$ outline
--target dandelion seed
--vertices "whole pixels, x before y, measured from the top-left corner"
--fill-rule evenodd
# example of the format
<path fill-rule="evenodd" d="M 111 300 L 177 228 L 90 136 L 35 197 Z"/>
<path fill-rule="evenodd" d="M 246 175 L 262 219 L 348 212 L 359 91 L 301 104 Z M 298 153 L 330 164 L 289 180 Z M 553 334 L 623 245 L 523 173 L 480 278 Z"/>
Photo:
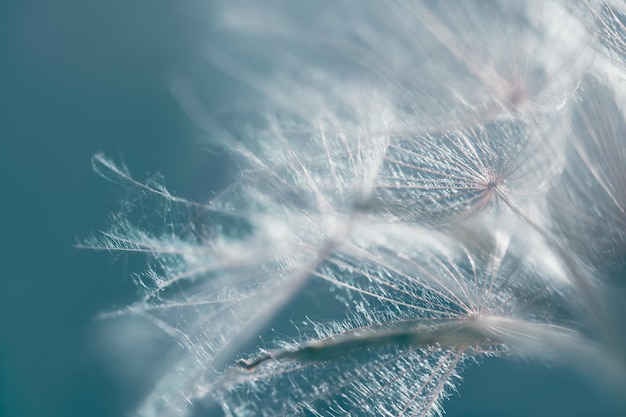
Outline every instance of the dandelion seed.
<path fill-rule="evenodd" d="M 584 53 L 588 36 L 581 23 L 557 2 L 529 2 L 512 5 L 506 2 L 490 1 L 467 3 L 462 7 L 430 4 L 426 2 L 405 3 L 397 10 L 407 13 L 422 24 L 430 33 L 435 43 L 457 60 L 456 73 L 451 74 L 452 88 L 462 101 L 483 107 L 492 118 L 508 113 L 516 115 L 555 110 L 561 106 L 577 85 L 577 79 L 590 64 Z M 480 89 L 470 92 L 472 81 L 457 87 L 458 81 L 463 80 L 462 71 L 475 80 Z"/>
<path fill-rule="evenodd" d="M 146 294 L 136 303 L 121 310 L 108 313 L 106 317 L 140 317 L 168 335 L 181 347 L 169 359 L 176 371 L 165 375 L 138 411 L 145 416 L 188 412 L 191 399 L 202 395 L 198 380 L 215 378 L 239 346 L 244 343 L 278 311 L 309 279 L 311 270 L 315 270 L 347 238 L 359 212 L 358 203 L 374 176 L 369 171 L 377 171 L 385 142 L 375 138 L 365 139 L 323 135 L 313 154 L 310 147 L 283 146 L 284 157 L 277 160 L 275 148 L 265 153 L 253 153 L 242 147 L 240 153 L 250 168 L 243 171 L 239 182 L 200 209 L 218 219 L 217 227 L 209 228 L 205 239 L 198 235 L 180 235 L 173 223 L 160 236 L 133 226 L 121 215 L 114 227 L 89 246 L 108 250 L 145 253 L 155 266 L 137 279 Z M 144 184 L 132 179 L 127 171 L 98 156 L 109 174 L 170 204 L 193 205 L 171 195 L 161 186 Z M 228 222 L 238 224 L 237 229 L 249 229 L 241 236 L 227 236 L 220 228 Z M 322 172 L 328 180 L 318 181 Z"/>
<path fill-rule="evenodd" d="M 173 370 L 162 377 L 151 394 L 145 399 L 138 412 L 145 416 L 182 414 L 189 410 L 189 400 L 196 394 L 199 379 L 217 375 L 249 333 L 261 327 L 287 294 L 275 291 L 282 279 L 293 281 L 292 275 L 311 261 L 312 254 L 305 252 L 299 256 L 290 249 L 295 244 L 281 232 L 287 230 L 280 221 L 261 216 L 244 218 L 211 209 L 210 205 L 197 205 L 206 214 L 210 211 L 217 224 L 206 223 L 207 231 L 188 231 L 188 221 L 181 221 L 181 226 L 171 220 L 163 219 L 164 231 L 146 230 L 130 224 L 129 213 L 117 216 L 113 227 L 101 236 L 82 246 L 96 249 L 143 254 L 149 259 L 150 269 L 138 276 L 137 281 L 144 295 L 131 306 L 105 314 L 107 318 L 139 318 L 169 337 L 176 345 L 163 360 L 170 363 Z M 167 204 L 167 213 L 177 212 L 172 205 L 184 210 L 189 208 L 187 201 L 172 196 L 159 185 L 143 184 L 133 179 L 128 172 L 99 155 L 96 162 L 102 162 L 108 177 L 130 184 Z M 224 229 L 229 222 L 242 236 L 230 236 Z M 143 217 L 148 210 L 144 199 L 140 204 Z"/>
<path fill-rule="evenodd" d="M 391 142 L 377 186 L 376 198 L 396 216 L 405 220 L 415 220 L 433 224 L 464 220 L 486 211 L 503 199 L 507 204 L 523 205 L 530 196 L 539 196 L 546 190 L 550 178 L 558 169 L 558 160 L 553 149 L 539 138 L 533 137 L 536 133 L 523 122 L 515 121 L 503 121 L 411 138 L 396 138 Z"/>
<path fill-rule="evenodd" d="M 433 240 L 444 241 L 442 251 L 434 250 L 427 239 L 417 246 L 415 237 L 432 233 L 404 226 L 386 234 L 381 228 L 357 236 L 342 253 L 331 257 L 314 275 L 351 294 L 357 313 L 349 320 L 324 326 L 315 325 L 316 337 L 238 362 L 247 372 L 237 375 L 229 374 L 226 384 L 234 384 L 222 400 L 225 409 L 234 415 L 305 415 L 309 412 L 319 415 L 434 415 L 438 403 L 452 387 L 460 364 L 472 357 L 510 353 L 524 355 L 543 355 L 564 348 L 564 339 L 579 341 L 580 337 L 576 332 L 552 324 L 556 308 L 543 280 L 533 272 L 524 270 L 508 253 L 508 240 L 499 241 L 488 253 L 472 254 L 469 249 L 458 245 L 442 236 L 433 236 Z M 286 394 L 280 390 L 285 386 L 291 387 Z"/>

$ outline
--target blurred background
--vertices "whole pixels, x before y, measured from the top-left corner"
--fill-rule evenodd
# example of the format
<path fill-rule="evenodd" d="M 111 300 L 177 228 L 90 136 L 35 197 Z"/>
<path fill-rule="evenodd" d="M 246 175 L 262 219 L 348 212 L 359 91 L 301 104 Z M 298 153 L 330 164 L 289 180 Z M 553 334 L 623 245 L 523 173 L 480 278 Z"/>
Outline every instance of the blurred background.
<path fill-rule="evenodd" d="M 91 172 L 90 157 L 99 151 L 125 162 L 135 177 L 142 180 L 157 172 L 162 173 L 171 192 L 190 199 L 204 201 L 227 182 L 233 170 L 226 155 L 209 149 L 207 133 L 173 94 L 181 84 L 202 90 L 204 112 L 217 114 L 229 101 L 238 100 L 245 86 L 213 68 L 203 59 L 203 49 L 221 39 L 206 24 L 207 0 L 179 2 L 163 0 L 5 0 L 0 3 L 0 170 L 1 198 L 0 303 L 0 416 L 31 417 L 128 416 L 152 384 L 145 359 L 124 355 L 124 340 L 103 340 L 102 323 L 94 318 L 98 313 L 130 303 L 137 295 L 130 276 L 140 266 L 125 257 L 77 249 L 74 244 L 106 227 L 109 217 L 124 196 L 121 190 Z M 608 399 L 585 379 L 562 368 L 500 360 L 486 360 L 481 366 L 468 369 L 458 395 L 446 403 L 447 416 L 583 416 L 618 415 Z"/>

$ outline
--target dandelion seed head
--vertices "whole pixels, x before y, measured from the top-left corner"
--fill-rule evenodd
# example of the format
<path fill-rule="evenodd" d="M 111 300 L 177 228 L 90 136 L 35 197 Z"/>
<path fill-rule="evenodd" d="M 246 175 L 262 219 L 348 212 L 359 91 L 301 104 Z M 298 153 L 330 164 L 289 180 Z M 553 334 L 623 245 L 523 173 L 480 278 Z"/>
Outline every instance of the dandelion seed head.
<path fill-rule="evenodd" d="M 232 48 L 209 47 L 206 53 L 209 62 L 260 95 L 234 110 L 247 114 L 253 106 L 254 118 L 236 127 L 234 137 L 224 141 L 240 169 L 232 185 L 204 205 L 171 195 L 158 179 L 141 182 L 100 154 L 94 158 L 94 167 L 107 179 L 122 184 L 137 195 L 92 248 L 139 253 L 147 258 L 148 268 L 136 278 L 141 293 L 136 303 L 105 315 L 143 320 L 170 340 L 173 348 L 164 355 L 165 371 L 137 412 L 143 416 L 190 415 L 195 402 L 212 402 L 228 416 L 273 415 L 359 416 L 363 415 L 430 416 L 443 414 L 441 403 L 453 390 L 464 364 L 488 356 L 516 356 L 601 364 L 602 349 L 590 341 L 579 319 L 592 306 L 596 277 L 586 273 L 623 248 L 624 169 L 621 134 L 623 115 L 609 93 L 588 78 L 587 71 L 613 77 L 621 63 L 612 56 L 624 45 L 603 41 L 604 37 L 622 34 L 617 6 L 599 7 L 592 24 L 578 14 L 580 8 L 557 1 L 472 1 L 465 3 L 324 1 L 298 9 L 286 1 L 217 1 L 211 4 L 211 19 Z M 294 322 L 306 322 L 293 338 L 274 331 L 265 343 L 263 330 L 298 298 L 339 303 L 341 315 L 322 320 L 297 315 Z M 145 201 L 162 201 L 153 227 Z M 594 34 L 609 53 L 598 62 Z M 579 297 L 573 287 L 589 289 L 590 298 Z M 564 251 L 565 242 L 576 251 L 576 259 Z"/>

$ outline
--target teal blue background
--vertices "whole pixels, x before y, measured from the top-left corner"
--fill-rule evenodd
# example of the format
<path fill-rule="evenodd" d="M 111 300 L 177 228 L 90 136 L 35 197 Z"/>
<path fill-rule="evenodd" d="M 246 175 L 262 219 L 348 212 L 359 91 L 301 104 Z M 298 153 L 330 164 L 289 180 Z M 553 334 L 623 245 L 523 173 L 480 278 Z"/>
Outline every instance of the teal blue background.
<path fill-rule="evenodd" d="M 175 194 L 203 201 L 229 177 L 229 162 L 223 155 L 205 151 L 207 135 L 183 112 L 169 90 L 174 81 L 189 79 L 205 92 L 207 113 L 220 106 L 235 88 L 234 81 L 214 70 L 201 58 L 201 49 L 213 40 L 202 18 L 194 15 L 193 3 L 161 0 L 36 0 L 20 1 L 4 0 L 0 5 L 0 209 L 1 217 L 0 284 L 0 415 L 14 417 L 126 416 L 152 383 L 139 372 L 131 378 L 120 378 L 122 362 L 117 363 L 106 354 L 94 315 L 128 303 L 136 297 L 130 275 L 135 266 L 123 257 L 115 259 L 109 254 L 76 249 L 75 243 L 107 226 L 109 214 L 117 209 L 119 200 L 124 197 L 120 190 L 91 172 L 90 157 L 100 150 L 113 157 L 120 155 L 139 180 L 160 171 Z M 460 397 L 446 403 L 447 416 L 608 416 L 612 406 L 582 378 L 565 370 L 499 360 L 488 361 L 465 372 L 466 382 L 460 386 Z"/>
<path fill-rule="evenodd" d="M 167 177 L 167 184 L 175 193 L 205 200 L 215 177 L 225 177 L 221 162 L 203 149 L 201 132 L 192 124 L 168 91 L 173 80 L 198 70 L 196 48 L 203 39 L 200 22 L 174 2 L 159 0 L 44 0 L 0 1 L 0 202 L 2 247 L 0 253 L 0 416 L 100 417 L 123 415 L 146 389 L 146 381 L 125 381 L 115 378 L 121 371 L 107 360 L 100 349 L 95 314 L 134 300 L 136 293 L 129 276 L 133 269 L 122 260 L 115 262 L 110 254 L 75 249 L 74 244 L 107 226 L 109 215 L 118 208 L 118 201 L 124 197 L 120 190 L 93 173 L 89 160 L 98 150 L 116 158 L 121 155 L 139 179 L 159 171 Z M 207 181 L 209 189 L 198 185 Z"/>

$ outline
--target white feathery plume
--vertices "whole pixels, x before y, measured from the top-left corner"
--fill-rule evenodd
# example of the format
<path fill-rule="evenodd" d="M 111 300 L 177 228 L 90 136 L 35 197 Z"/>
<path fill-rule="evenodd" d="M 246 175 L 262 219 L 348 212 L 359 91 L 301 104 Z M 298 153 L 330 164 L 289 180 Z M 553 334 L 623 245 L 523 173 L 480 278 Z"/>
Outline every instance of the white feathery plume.
<path fill-rule="evenodd" d="M 610 373 L 613 362 L 604 359 L 602 350 L 573 329 L 558 325 L 560 308 L 564 306 L 568 287 L 547 287 L 544 274 L 528 270 L 509 250 L 510 237 L 500 234 L 497 238 L 476 230 L 466 231 L 474 238 L 468 247 L 455 239 L 426 230 L 407 226 L 369 225 L 365 230 L 355 230 L 353 239 L 341 253 L 330 257 L 313 275 L 344 291 L 352 303 L 352 314 L 348 319 L 326 325 L 314 324 L 314 334 L 295 342 L 287 342 L 279 349 L 265 350 L 252 358 L 240 361 L 241 371 L 232 371 L 225 376 L 225 391 L 220 399 L 227 413 L 235 416 L 306 415 L 334 416 L 343 415 L 372 415 L 423 416 L 440 414 L 440 402 L 453 388 L 462 364 L 485 355 L 518 355 L 543 358 L 552 356 L 577 362 L 582 357 Z M 212 386 L 206 391 L 218 396 L 221 388 Z"/>
<path fill-rule="evenodd" d="M 608 85 L 617 91 L 615 74 L 620 72 L 621 6 L 583 2 L 479 0 L 455 4 L 421 1 L 360 2 L 355 0 L 322 1 L 294 8 L 289 0 L 212 2 L 210 23 L 222 31 L 231 50 L 208 48 L 209 62 L 261 93 L 263 100 L 254 99 L 255 117 L 224 143 L 240 167 L 235 183 L 204 205 L 171 195 L 158 181 L 142 183 L 101 155 L 94 157 L 96 170 L 109 179 L 132 187 L 141 197 L 162 200 L 160 231 L 144 213 L 149 205 L 140 198 L 101 238 L 84 245 L 92 248 L 146 254 L 149 270 L 137 277 L 143 294 L 137 302 L 105 316 L 145 318 L 179 345 L 165 356 L 171 370 L 164 373 L 136 413 L 141 416 L 190 416 L 199 403 L 210 403 L 231 416 L 315 415 L 320 416 L 369 415 L 433 416 L 442 414 L 441 401 L 453 391 L 463 364 L 492 354 L 561 360 L 594 376 L 603 371 L 621 383 L 625 381 L 618 337 L 609 349 L 591 327 L 605 334 L 615 327 L 604 324 L 599 257 L 623 249 L 624 178 L 621 102 L 587 72 L 613 77 Z M 320 323 L 311 310 L 297 338 L 277 337 L 256 349 L 248 346 L 297 296 L 306 298 L 313 285 L 322 300 L 339 299 L 346 307 L 345 316 Z M 141 208 L 142 217 L 135 223 L 135 207 Z"/>

